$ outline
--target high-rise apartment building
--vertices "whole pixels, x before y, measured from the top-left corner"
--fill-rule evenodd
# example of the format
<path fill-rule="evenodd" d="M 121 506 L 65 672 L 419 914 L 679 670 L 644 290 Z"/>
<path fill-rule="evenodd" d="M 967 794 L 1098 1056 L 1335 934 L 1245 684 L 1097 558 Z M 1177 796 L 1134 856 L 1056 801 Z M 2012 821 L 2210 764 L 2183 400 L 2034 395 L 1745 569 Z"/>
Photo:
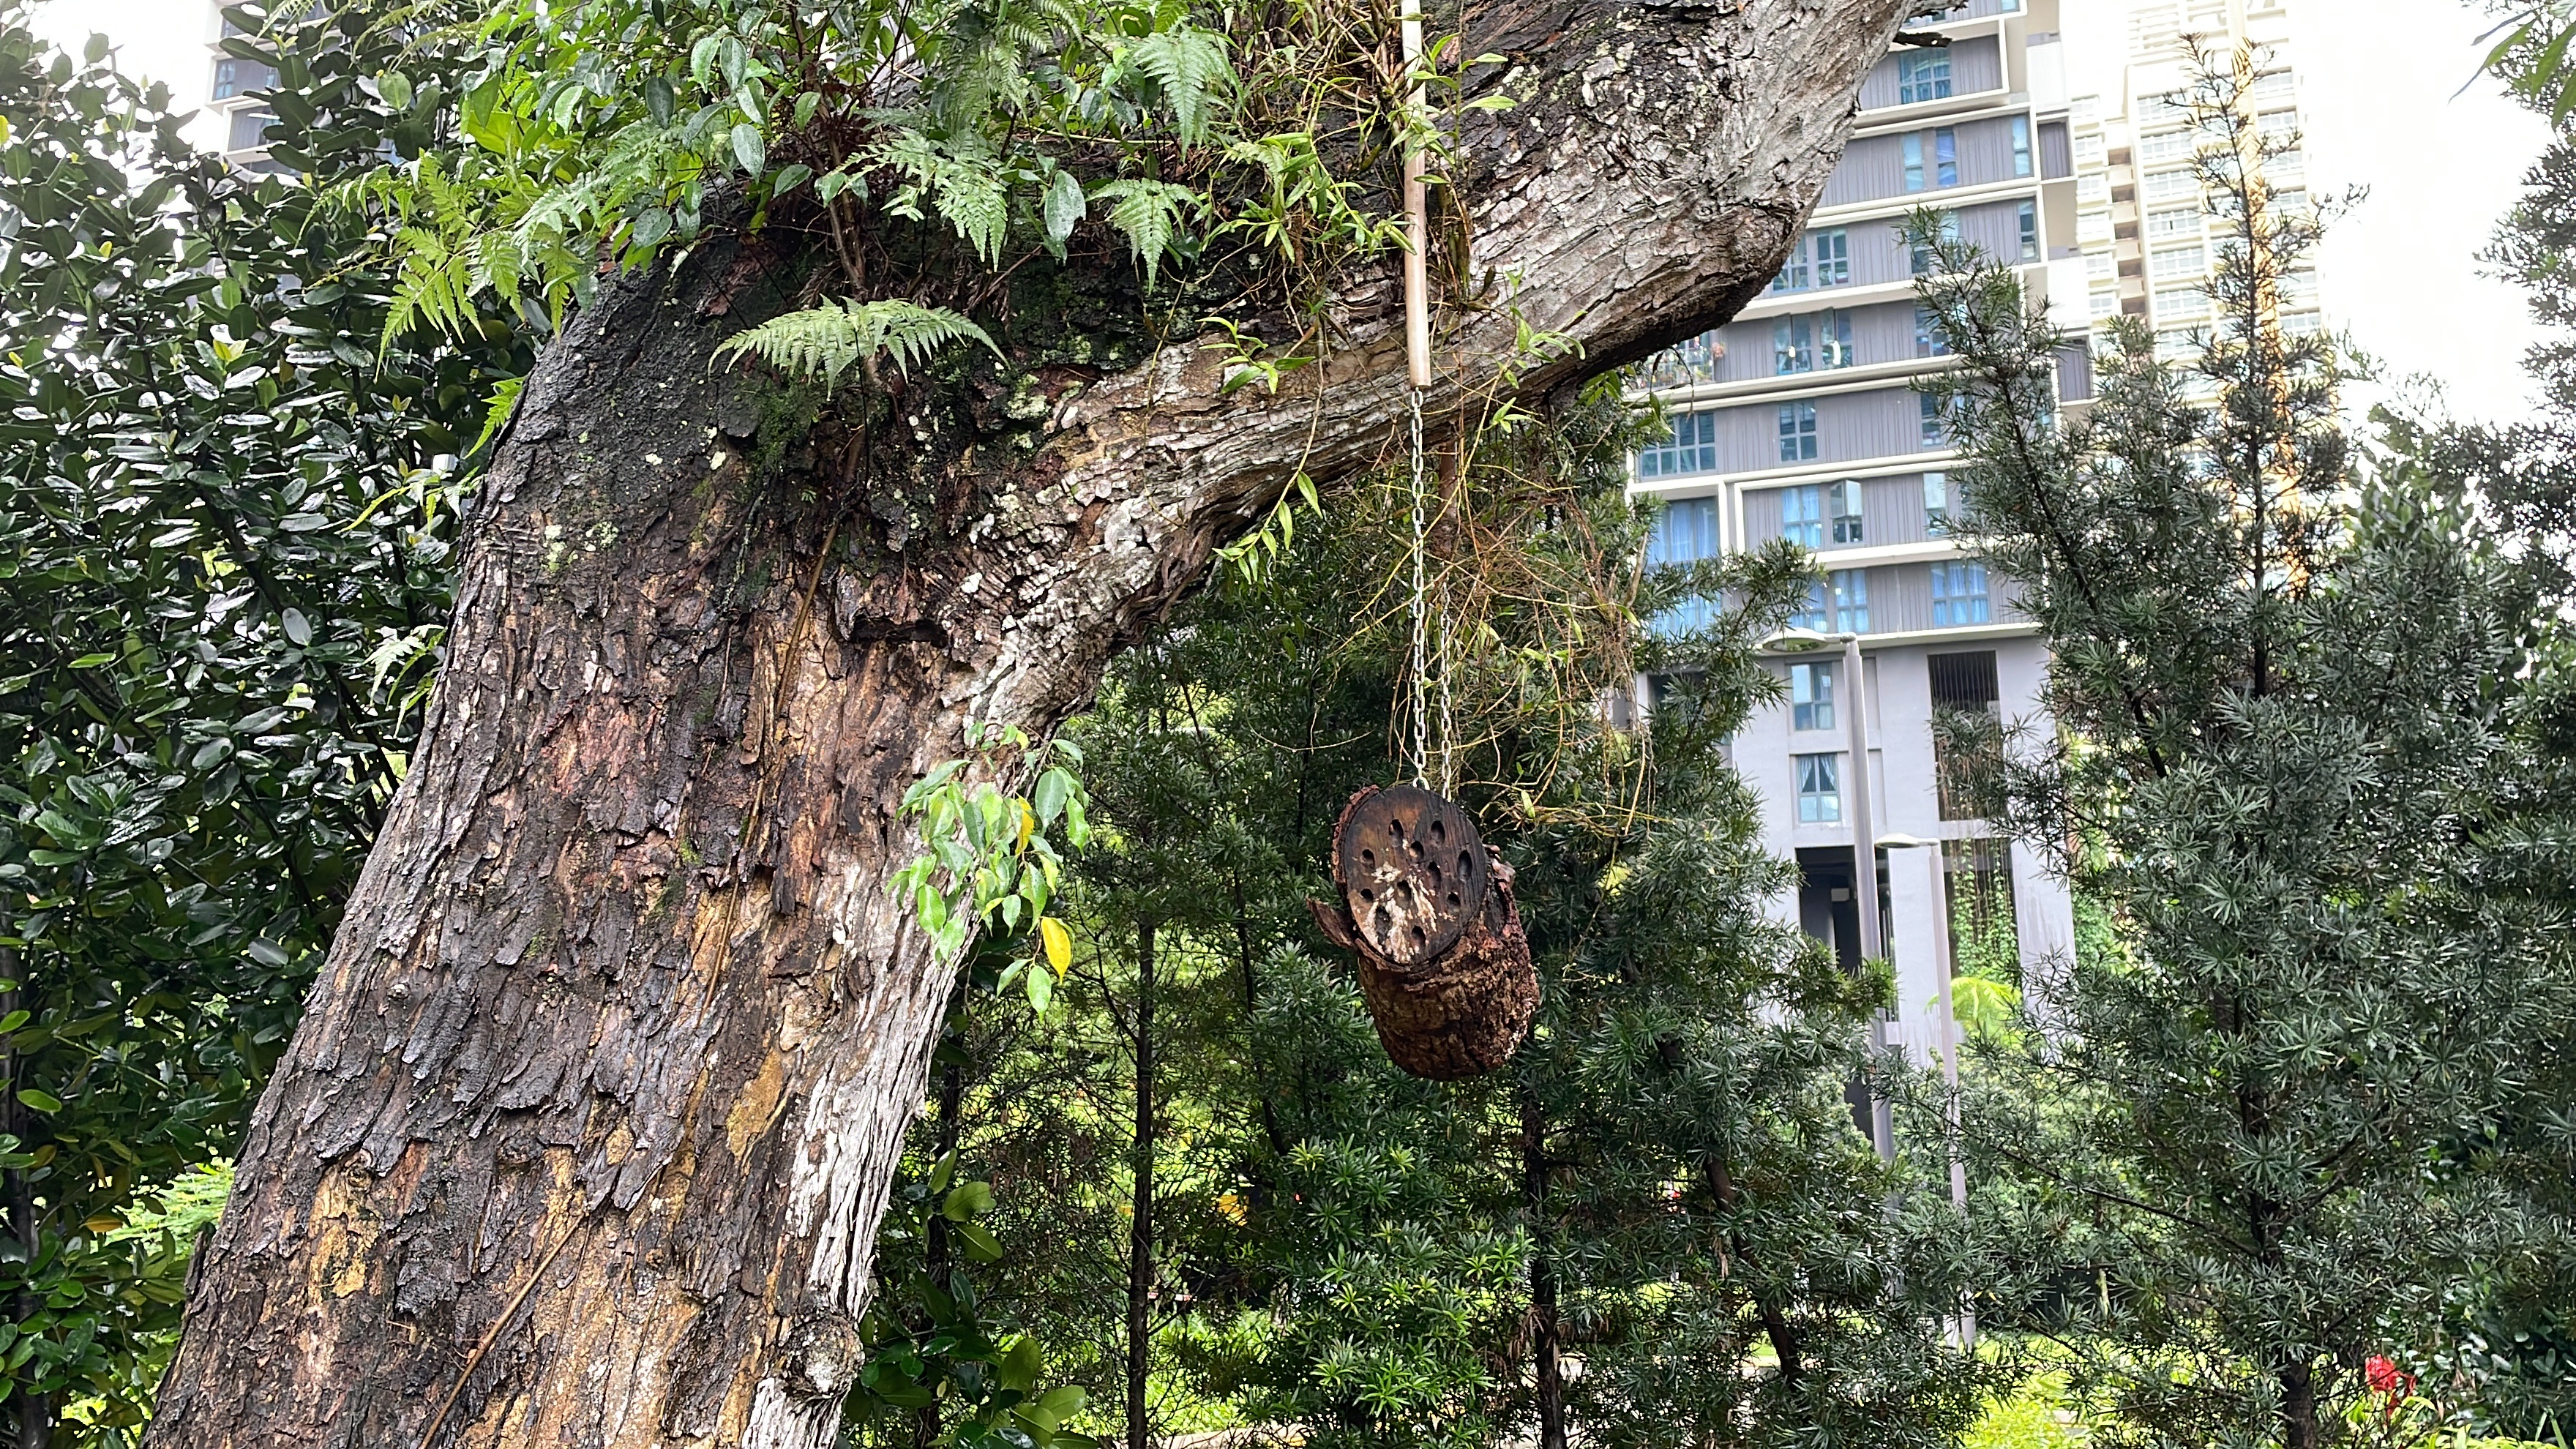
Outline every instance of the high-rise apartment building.
<path fill-rule="evenodd" d="M 1919 207 L 1938 211 L 1943 228 L 2015 267 L 2070 335 L 2058 378 L 2065 398 L 2090 396 L 2084 277 L 2076 240 L 2076 180 L 2057 0 L 1970 0 L 1909 33 L 1947 45 L 1897 44 L 1863 84 L 1856 132 L 1794 251 L 1769 290 L 1731 322 L 1654 360 L 1643 380 L 1670 417 L 1670 437 L 1637 458 L 1633 488 L 1668 505 L 1650 549 L 1654 562 L 1685 562 L 1786 538 L 1817 551 L 1829 575 L 1793 624 L 1822 635 L 1859 635 L 1865 679 L 1849 679 L 1840 648 L 1774 659 L 1783 702 L 1751 719 L 1732 744 L 1736 766 L 1765 800 L 1765 844 L 1800 864 L 1803 886 L 1776 908 L 1854 962 L 1864 951 L 1896 961 L 1900 996 L 1892 1032 L 1919 1061 L 1936 1044 L 1941 970 L 1934 869 L 1942 866 L 1965 948 L 2002 949 L 2031 964 L 2072 944 L 2067 890 L 2028 848 L 2005 840 L 1946 791 L 1932 725 L 1940 708 L 1993 711 L 2009 722 L 2041 714 L 2045 650 L 2005 583 L 1946 535 L 1952 450 L 1940 408 L 1911 383 L 1951 364 L 1914 300 L 1914 280 L 1931 259 L 1908 245 L 1903 227 Z M 1937 848 L 1855 849 L 1852 791 L 1867 779 L 1874 834 L 1938 842 Z M 1857 861 L 1881 887 L 1883 941 L 1861 941 Z M 1853 769 L 1848 710 L 1866 710 L 1868 768 Z"/>
<path fill-rule="evenodd" d="M 224 53 L 221 42 L 244 32 L 222 17 L 223 0 L 215 0 L 206 7 L 210 81 L 208 108 L 220 130 L 220 152 L 234 166 L 258 170 L 282 169 L 269 160 L 261 131 L 277 118 L 268 106 L 252 99 L 252 93 L 273 87 L 277 81 L 277 71 L 263 64 Z"/>
<path fill-rule="evenodd" d="M 2303 134 L 2286 0 L 2136 0 L 2126 8 L 2127 63 L 2118 94 L 2077 96 L 2072 103 L 2078 238 L 2085 266 L 2088 315 L 2098 327 L 2121 315 L 2139 319 L 2155 330 L 2160 355 L 2177 362 L 2198 355 L 2198 340 L 2214 322 L 2209 284 L 2219 249 L 2207 201 L 2190 161 L 2203 144 L 2179 95 L 2192 81 L 2194 45 L 2226 62 L 2246 46 L 2255 71 L 2252 97 L 2258 134 L 2280 142 Z M 2302 268 L 2283 277 L 2279 325 L 2294 336 L 2323 327 L 2316 273 Z M 2305 144 L 2269 158 L 2262 171 L 2274 205 L 2294 210 L 2308 207 Z"/>

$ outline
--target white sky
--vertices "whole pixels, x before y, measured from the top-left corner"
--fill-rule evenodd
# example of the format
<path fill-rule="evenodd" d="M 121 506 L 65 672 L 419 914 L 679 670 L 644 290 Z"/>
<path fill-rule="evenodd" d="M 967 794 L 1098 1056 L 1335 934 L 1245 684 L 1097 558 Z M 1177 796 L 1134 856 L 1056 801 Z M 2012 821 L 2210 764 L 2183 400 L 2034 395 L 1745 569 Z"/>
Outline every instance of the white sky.
<path fill-rule="evenodd" d="M 2395 376 L 2432 378 L 2450 410 L 2465 418 L 2500 420 L 2514 416 L 2530 403 L 2521 354 L 2536 334 L 2514 289 L 2487 277 L 2477 258 L 2545 138 L 2544 126 L 2483 77 L 2455 96 L 2476 72 L 2483 19 L 2463 0 L 2293 0 L 2293 61 L 2300 73 L 2310 172 L 2320 197 L 2358 183 L 2370 196 L 2331 233 L 2320 267 L 2327 316 Z M 42 0 L 38 28 L 58 43 L 77 48 L 93 30 L 108 33 L 130 71 L 167 82 L 182 106 L 202 104 L 210 79 L 213 6 L 206 0 Z M 2074 93 L 2118 94 L 2126 6 L 2119 0 L 2061 0 Z M 2359 389 L 2354 401 L 2365 408 L 2378 394 Z"/>

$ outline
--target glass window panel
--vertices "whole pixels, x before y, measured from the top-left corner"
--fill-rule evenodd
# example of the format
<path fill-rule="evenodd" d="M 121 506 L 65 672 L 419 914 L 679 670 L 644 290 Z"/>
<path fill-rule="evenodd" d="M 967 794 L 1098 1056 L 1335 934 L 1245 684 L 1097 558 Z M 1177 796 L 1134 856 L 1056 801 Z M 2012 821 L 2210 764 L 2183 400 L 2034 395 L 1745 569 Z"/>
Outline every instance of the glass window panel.
<path fill-rule="evenodd" d="M 2016 115 L 2011 118 L 2014 173 L 2015 177 L 2026 177 L 2032 174 L 2032 160 L 2029 121 L 2027 115 Z"/>
<path fill-rule="evenodd" d="M 1846 633 L 1867 633 L 1870 629 L 1865 571 L 1855 569 L 1834 571 L 1829 577 L 1833 595 L 1836 617 L 1835 630 Z"/>
<path fill-rule="evenodd" d="M 1719 500 L 1713 496 L 1668 500 L 1657 518 L 1647 546 L 1647 563 L 1658 566 L 1686 565 L 1719 556 Z"/>
<path fill-rule="evenodd" d="M 1936 185 L 1942 187 L 1956 186 L 1959 182 L 1955 129 L 1945 127 L 1937 130 L 1934 135 Z"/>
<path fill-rule="evenodd" d="M 1777 417 L 1780 461 L 1789 463 L 1817 458 L 1816 408 L 1812 402 L 1797 402 L 1780 405 Z"/>
<path fill-rule="evenodd" d="M 1982 563 L 1971 561 L 1954 561 L 1932 565 L 1932 622 L 1934 627 L 1956 627 L 1990 622 L 1990 606 L 1986 570 Z"/>
<path fill-rule="evenodd" d="M 1803 823 L 1839 823 L 1841 816 L 1838 787 L 1838 756 L 1829 753 L 1796 756 L 1799 819 Z"/>
<path fill-rule="evenodd" d="M 1774 327 L 1775 376 L 1812 371 L 1816 364 L 1811 321 L 1805 317 L 1790 317 L 1777 320 Z"/>
<path fill-rule="evenodd" d="M 1672 434 L 1668 441 L 1642 451 L 1639 460 L 1639 476 L 1648 479 L 1714 471 L 1717 467 L 1716 446 L 1717 417 L 1714 412 L 1681 413 L 1672 419 Z"/>
<path fill-rule="evenodd" d="M 1832 485 L 1827 491 L 1832 542 L 1838 545 L 1856 545 L 1865 542 L 1861 486 L 1857 481 L 1845 480 Z"/>
<path fill-rule="evenodd" d="M 1833 665 L 1829 663 L 1801 663 L 1792 665 L 1790 673 L 1793 730 L 1831 730 L 1835 726 L 1833 682 Z"/>
<path fill-rule="evenodd" d="M 1814 486 L 1782 490 L 1782 537 L 1809 550 L 1822 549 L 1824 530 L 1821 490 Z"/>
<path fill-rule="evenodd" d="M 1922 496 L 1927 532 L 1936 536 L 1946 533 L 1948 527 L 1949 497 L 1945 472 L 1926 472 L 1922 478 Z"/>

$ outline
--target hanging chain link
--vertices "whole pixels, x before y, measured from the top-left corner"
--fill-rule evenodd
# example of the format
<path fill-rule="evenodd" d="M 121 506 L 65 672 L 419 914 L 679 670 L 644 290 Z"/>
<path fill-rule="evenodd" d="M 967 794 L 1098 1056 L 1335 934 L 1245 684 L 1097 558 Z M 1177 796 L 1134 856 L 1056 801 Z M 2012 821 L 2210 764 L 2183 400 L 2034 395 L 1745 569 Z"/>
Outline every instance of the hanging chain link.
<path fill-rule="evenodd" d="M 1427 631 L 1426 540 L 1423 427 L 1421 390 L 1408 388 L 1411 468 L 1411 496 L 1410 699 L 1415 784 L 1428 788 L 1429 753 L 1428 712 L 1425 688 Z"/>

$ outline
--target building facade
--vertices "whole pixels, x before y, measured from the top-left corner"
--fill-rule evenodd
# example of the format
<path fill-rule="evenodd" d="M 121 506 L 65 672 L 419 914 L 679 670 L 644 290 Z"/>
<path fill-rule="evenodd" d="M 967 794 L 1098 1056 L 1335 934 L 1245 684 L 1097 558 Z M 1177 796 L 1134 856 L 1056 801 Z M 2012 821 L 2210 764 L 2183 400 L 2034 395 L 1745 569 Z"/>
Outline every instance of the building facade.
<path fill-rule="evenodd" d="M 1815 550 L 1828 573 L 1793 626 L 1862 638 L 1865 679 L 1849 679 L 1839 650 L 1771 661 L 1784 686 L 1781 704 L 1752 718 L 1732 742 L 1736 766 L 1765 802 L 1765 844 L 1801 865 L 1802 887 L 1773 907 L 1855 963 L 1862 954 L 1889 956 L 1898 968 L 1899 1002 L 1889 1033 L 1920 1061 L 1938 1046 L 1942 948 L 1933 871 L 1945 868 L 1958 948 L 2011 951 L 2028 970 L 2072 948 L 2068 891 L 2027 847 L 2005 840 L 1943 789 L 1932 726 L 1937 708 L 1988 710 L 2011 722 L 2041 714 L 2045 650 L 2005 584 L 1946 535 L 1951 447 L 1935 402 L 1910 384 L 1950 364 L 1914 300 L 1914 278 L 1930 261 L 1908 245 L 1903 227 L 1918 208 L 1937 208 L 1944 228 L 2014 266 L 2070 334 L 2058 381 L 2067 400 L 2090 396 L 2083 261 L 2077 246 L 2076 167 L 2056 0 L 1971 0 L 1912 33 L 1937 32 L 1948 45 L 1898 44 L 1865 81 L 1853 139 L 1780 276 L 1732 322 L 1653 360 L 1642 382 L 1671 419 L 1671 437 L 1637 457 L 1633 489 L 1666 502 L 1650 561 L 1678 563 L 1787 538 Z M 1940 842 L 1937 847 L 1855 851 L 1850 794 L 1866 776 L 1875 834 Z M 1874 862 L 1884 940 L 1862 942 L 1855 890 L 1857 860 Z M 1847 710 L 1867 711 L 1868 769 L 1853 769 Z"/>
<path fill-rule="evenodd" d="M 2202 143 L 2176 94 L 2192 80 L 2194 45 L 2225 58 L 2248 46 L 2255 71 L 2252 97 L 2258 134 L 2280 145 L 2303 136 L 2287 0 L 2135 0 L 2126 12 L 2126 65 L 2118 92 L 2077 96 L 2070 105 L 2077 184 L 2076 234 L 2085 267 L 2088 317 L 2100 328 L 2125 315 L 2153 328 L 2161 356 L 2176 362 L 2198 356 L 2199 339 L 2214 320 L 2209 285 L 2218 249 L 2203 189 L 2189 162 Z M 2299 269 L 2282 278 L 2279 326 L 2290 335 L 2313 333 L 2323 326 L 2318 282 L 2313 269 Z M 2304 140 L 2264 162 L 2263 174 L 2275 206 L 2302 211 L 2310 205 Z"/>
<path fill-rule="evenodd" d="M 233 166 L 256 170 L 284 170 L 269 159 L 263 129 L 277 118 L 269 106 L 252 98 L 253 93 L 275 87 L 278 78 L 274 67 L 225 53 L 222 42 L 244 32 L 222 16 L 223 0 L 214 0 L 206 9 L 210 77 L 205 125 L 210 133 L 209 140 Z"/>

